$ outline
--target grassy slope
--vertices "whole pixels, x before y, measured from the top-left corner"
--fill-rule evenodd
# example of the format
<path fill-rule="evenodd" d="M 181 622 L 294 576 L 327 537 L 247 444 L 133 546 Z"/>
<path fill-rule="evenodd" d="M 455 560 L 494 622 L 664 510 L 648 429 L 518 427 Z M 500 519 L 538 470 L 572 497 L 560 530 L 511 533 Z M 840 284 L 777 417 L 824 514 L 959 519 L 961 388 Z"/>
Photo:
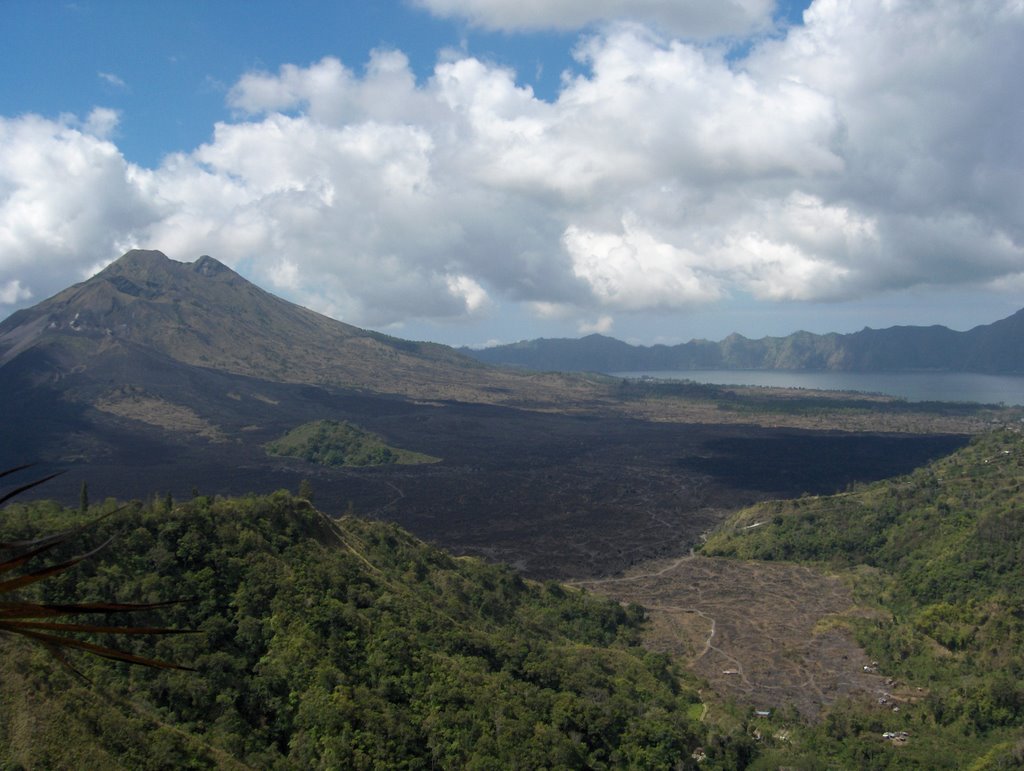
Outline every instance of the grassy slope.
<path fill-rule="evenodd" d="M 1024 685 L 1024 501 L 1024 438 L 1016 431 L 997 431 L 977 438 L 969 447 L 907 476 L 866 486 L 840 495 L 764 503 L 741 512 L 705 544 L 704 554 L 751 559 L 810 561 L 848 573 L 862 598 L 882 609 L 884 621 L 856 622 L 860 640 L 880 663 L 880 671 L 908 684 L 916 696 L 904 704 L 897 722 L 910 729 L 915 738 L 895 755 L 878 740 L 879 731 L 892 729 L 893 714 L 881 719 L 882 710 L 838 710 L 815 739 L 819 752 L 848 760 L 913 767 L 963 767 L 988 756 L 980 767 L 1009 767 L 1024 756 Z"/>

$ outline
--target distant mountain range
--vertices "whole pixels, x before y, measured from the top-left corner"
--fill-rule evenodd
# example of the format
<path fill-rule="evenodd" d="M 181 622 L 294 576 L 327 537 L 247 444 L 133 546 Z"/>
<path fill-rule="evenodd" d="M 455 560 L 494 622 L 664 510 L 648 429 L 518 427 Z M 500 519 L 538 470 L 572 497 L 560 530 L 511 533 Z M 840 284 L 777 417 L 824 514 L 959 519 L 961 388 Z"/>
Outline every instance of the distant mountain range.
<path fill-rule="evenodd" d="M 677 345 L 636 346 L 596 333 L 579 339 L 537 339 L 477 350 L 460 349 L 482 362 L 545 371 L 575 371 L 610 372 L 721 369 L 750 370 L 824 370 L 858 372 L 913 371 L 943 371 L 1000 374 L 1024 374 L 1024 309 L 1005 319 L 960 333 L 941 326 L 898 326 L 879 330 L 867 328 L 853 334 L 817 334 L 801 331 L 785 337 L 766 337 L 754 341 L 736 333 L 719 342 L 696 340 Z"/>

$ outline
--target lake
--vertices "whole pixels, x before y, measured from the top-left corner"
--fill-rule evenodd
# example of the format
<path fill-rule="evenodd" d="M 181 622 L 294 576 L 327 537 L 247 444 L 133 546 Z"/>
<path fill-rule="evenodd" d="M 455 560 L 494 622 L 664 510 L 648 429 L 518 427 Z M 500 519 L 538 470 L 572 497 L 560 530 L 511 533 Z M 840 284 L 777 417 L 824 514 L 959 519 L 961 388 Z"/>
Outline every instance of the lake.
<path fill-rule="evenodd" d="M 691 380 L 700 383 L 852 391 L 890 395 L 912 401 L 970 402 L 1024 406 L 1024 377 L 942 372 L 938 373 L 910 372 L 877 373 L 743 370 L 693 370 L 689 371 L 650 371 L 609 373 L 619 377 Z"/>

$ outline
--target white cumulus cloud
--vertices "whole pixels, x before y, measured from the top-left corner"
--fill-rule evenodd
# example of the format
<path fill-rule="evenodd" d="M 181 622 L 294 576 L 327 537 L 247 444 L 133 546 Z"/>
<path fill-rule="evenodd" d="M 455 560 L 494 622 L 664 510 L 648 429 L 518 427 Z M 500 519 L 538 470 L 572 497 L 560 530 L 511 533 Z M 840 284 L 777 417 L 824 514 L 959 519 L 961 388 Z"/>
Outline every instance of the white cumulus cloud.
<path fill-rule="evenodd" d="M 593 322 L 581 322 L 578 326 L 579 333 L 583 335 L 596 334 L 608 334 L 612 329 L 614 325 L 614 320 L 612 316 L 608 315 L 603 315 Z"/>
<path fill-rule="evenodd" d="M 575 29 L 594 23 L 626 19 L 656 25 L 673 34 L 689 38 L 701 38 L 746 34 L 769 27 L 774 6 L 773 0 L 414 0 L 417 4 L 439 16 L 464 18 L 479 26 L 506 30 Z"/>
<path fill-rule="evenodd" d="M 0 284 L 6 288 L 0 301 L 8 305 L 30 297 L 45 296 L 78 279 L 83 271 L 100 260 L 107 260 L 131 245 L 137 234 L 161 218 L 160 204 L 139 188 L 134 168 L 127 164 L 115 145 L 102 137 L 110 123 L 108 111 L 96 111 L 82 124 L 77 121 L 52 121 L 31 115 L 12 119 L 0 118 Z M 103 128 L 98 136 L 88 131 Z"/>
<path fill-rule="evenodd" d="M 416 79 L 403 52 L 379 49 L 358 72 L 334 57 L 243 75 L 228 93 L 233 119 L 217 124 L 208 143 L 166 157 L 156 169 L 128 164 L 114 142 L 118 114 L 100 107 L 86 118 L 0 117 L 0 303 L 7 309 L 58 290 L 79 274 L 135 245 L 161 249 L 179 260 L 209 253 L 297 301 L 357 324 L 387 326 L 416 320 L 481 317 L 514 303 L 535 316 L 593 326 L 623 314 L 683 310 L 739 295 L 771 300 L 833 301 L 924 285 L 1016 286 L 1024 265 L 1024 128 L 1017 83 L 1024 68 L 1024 7 L 1013 0 L 962 2 L 950 0 L 815 0 L 800 26 L 777 38 L 758 38 L 743 59 L 731 60 L 716 46 L 700 45 L 665 20 L 670 13 L 711 12 L 705 3 L 666 3 L 602 3 L 461 3 L 430 0 L 435 13 L 461 14 L 488 26 L 562 26 L 627 15 L 634 20 L 604 24 L 577 41 L 578 73 L 566 76 L 556 97 L 542 100 L 509 69 L 464 54 L 444 53 L 429 77 Z M 733 3 L 755 22 L 771 14 L 765 3 Z"/>
<path fill-rule="evenodd" d="M 718 282 L 712 277 L 702 274 L 699 255 L 660 241 L 652 234 L 636 224 L 630 217 L 622 223 L 622 232 L 598 233 L 571 226 L 566 231 L 563 238 L 564 247 L 571 256 L 574 274 L 585 282 L 602 305 L 629 310 L 657 308 L 681 308 L 693 303 L 705 302 L 721 297 Z"/>
<path fill-rule="evenodd" d="M 0 303 L 8 305 L 31 299 L 33 293 L 21 286 L 20 281 L 16 279 L 6 282 L 0 289 Z"/>

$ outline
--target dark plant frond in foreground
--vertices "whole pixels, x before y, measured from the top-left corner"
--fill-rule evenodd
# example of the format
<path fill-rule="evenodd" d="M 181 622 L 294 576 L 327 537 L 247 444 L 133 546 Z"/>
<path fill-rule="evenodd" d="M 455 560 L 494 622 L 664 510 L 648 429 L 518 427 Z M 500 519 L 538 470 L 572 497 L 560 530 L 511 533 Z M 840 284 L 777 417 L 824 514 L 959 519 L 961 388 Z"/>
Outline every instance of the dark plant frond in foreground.
<path fill-rule="evenodd" d="M 0 634 L 18 635 L 43 646 L 62 664 L 79 675 L 64 653 L 69 650 L 78 650 L 107 659 L 156 668 L 195 671 L 189 667 L 134 654 L 115 648 L 78 639 L 75 634 L 159 635 L 182 634 L 192 631 L 144 626 L 126 626 L 62 620 L 81 616 L 104 615 L 153 610 L 180 602 L 136 603 L 101 602 L 58 604 L 19 599 L 12 593 L 65 572 L 109 546 L 109 540 L 94 549 L 58 563 L 39 567 L 33 570 L 23 570 L 33 560 L 61 545 L 115 513 L 111 512 L 76 528 L 38 539 L 0 543 L 0 552 L 8 555 L 0 561 L 0 575 L 22 570 L 0 582 Z M 0 495 L 0 504 L 63 473 L 57 472 L 17 487 Z M 0 471 L 0 478 L 27 469 L 27 465 Z"/>
<path fill-rule="evenodd" d="M 0 505 L 1 505 L 21 493 L 38 486 L 64 473 L 63 471 L 58 471 L 15 488 L 0 495 Z M 31 467 L 32 463 L 23 465 L 0 471 L 0 478 L 2 478 Z"/>

